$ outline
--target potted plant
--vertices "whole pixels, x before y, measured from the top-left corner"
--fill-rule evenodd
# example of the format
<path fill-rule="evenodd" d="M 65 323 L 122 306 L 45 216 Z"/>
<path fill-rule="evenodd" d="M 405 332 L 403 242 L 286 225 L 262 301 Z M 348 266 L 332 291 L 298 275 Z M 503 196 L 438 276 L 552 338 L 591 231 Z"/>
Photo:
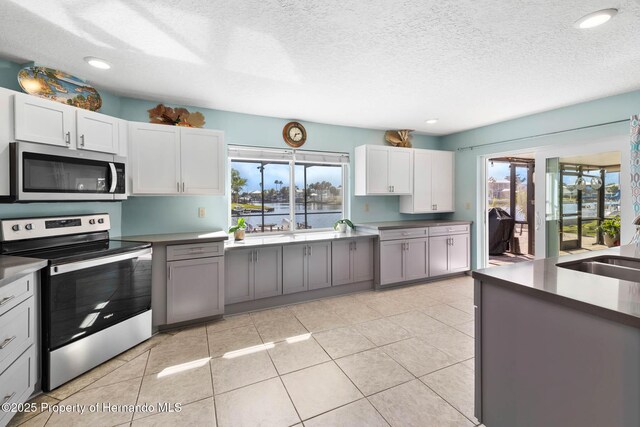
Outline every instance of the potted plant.
<path fill-rule="evenodd" d="M 247 227 L 247 226 L 246 222 L 244 218 L 238 218 L 237 223 L 237 224 L 229 228 L 229 233 L 234 233 L 234 239 L 237 240 L 243 240 L 245 237 L 245 231 Z"/>
<path fill-rule="evenodd" d="M 335 222 L 333 228 L 337 231 L 341 233 L 347 232 L 346 231 L 346 229 L 348 225 L 351 229 L 355 230 L 355 225 L 348 219 L 340 219 Z"/>
<path fill-rule="evenodd" d="M 604 235 L 604 242 L 607 247 L 618 246 L 620 243 L 620 216 L 616 216 L 611 218 L 605 219 L 598 228 Z"/>

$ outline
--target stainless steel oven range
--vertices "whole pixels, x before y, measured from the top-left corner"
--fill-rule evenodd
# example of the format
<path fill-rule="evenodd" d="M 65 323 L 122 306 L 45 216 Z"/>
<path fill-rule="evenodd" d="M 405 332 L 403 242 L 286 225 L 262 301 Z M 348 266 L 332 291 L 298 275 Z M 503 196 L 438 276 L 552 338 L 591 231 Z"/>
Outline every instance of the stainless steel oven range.
<path fill-rule="evenodd" d="M 0 253 L 48 260 L 48 266 L 41 272 L 40 307 L 42 350 L 42 388 L 47 391 L 57 387 L 150 337 L 152 332 L 151 313 L 151 245 L 146 243 L 109 240 L 110 219 L 108 214 L 81 215 L 37 218 L 0 219 Z"/>

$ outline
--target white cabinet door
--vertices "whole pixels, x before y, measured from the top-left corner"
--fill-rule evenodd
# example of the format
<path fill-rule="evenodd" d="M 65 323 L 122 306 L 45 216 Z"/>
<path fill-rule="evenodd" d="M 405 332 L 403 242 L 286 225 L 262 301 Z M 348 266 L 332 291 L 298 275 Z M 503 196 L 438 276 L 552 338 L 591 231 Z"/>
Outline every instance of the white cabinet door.
<path fill-rule="evenodd" d="M 415 280 L 429 277 L 428 259 L 429 247 L 429 238 L 421 238 L 419 239 L 410 239 L 406 240 L 405 263 L 405 280 Z"/>
<path fill-rule="evenodd" d="M 451 242 L 449 246 L 449 268 L 451 273 L 466 271 L 470 269 L 470 234 L 461 234 L 459 235 L 454 235 L 450 236 Z"/>
<path fill-rule="evenodd" d="M 254 256 L 254 251 L 247 249 L 239 250 L 227 251 L 225 255 L 225 304 L 231 304 L 254 299 L 254 266 L 253 262 Z"/>
<path fill-rule="evenodd" d="M 179 128 L 171 126 L 140 123 L 129 123 L 129 143 L 131 156 L 130 160 L 133 194 L 180 194 L 180 141 Z"/>
<path fill-rule="evenodd" d="M 75 108 L 56 102 L 24 94 L 15 94 L 14 99 L 15 125 L 15 139 L 19 141 L 27 141 L 75 148 L 76 135 L 75 130 Z"/>
<path fill-rule="evenodd" d="M 197 129 L 186 129 L 182 128 L 180 137 L 181 169 L 181 189 L 183 194 L 217 195 L 223 195 L 225 191 L 225 170 L 226 158 L 224 154 L 224 134 L 220 131 Z"/>
<path fill-rule="evenodd" d="M 307 244 L 296 244 L 294 245 L 287 245 L 283 246 L 283 265 L 287 266 L 283 270 L 283 294 L 293 293 L 308 290 L 308 283 L 306 279 L 307 265 Z"/>
<path fill-rule="evenodd" d="M 224 262 L 223 257 L 212 257 L 191 260 L 175 261 L 168 262 L 167 301 L 167 323 L 174 323 L 211 316 L 224 313 Z"/>
<path fill-rule="evenodd" d="M 366 165 L 366 187 L 367 194 L 373 195 L 378 194 L 390 194 L 390 185 L 388 180 L 389 166 L 389 151 L 387 147 L 382 146 L 378 147 L 374 146 L 367 146 Z"/>
<path fill-rule="evenodd" d="M 76 113 L 77 139 L 77 148 L 79 149 L 117 154 L 119 150 L 119 119 L 102 114 L 86 110 L 78 109 Z"/>
<path fill-rule="evenodd" d="M 413 184 L 413 171 L 412 150 L 404 148 L 389 148 L 389 154 L 388 177 L 388 183 L 391 187 L 391 192 L 394 194 L 403 195 L 410 195 L 412 192 Z M 373 173 L 380 173 L 374 170 Z"/>
<path fill-rule="evenodd" d="M 310 290 L 322 288 L 331 286 L 331 242 L 319 242 L 319 243 L 308 244 L 307 261 L 307 273 L 308 289 Z"/>
<path fill-rule="evenodd" d="M 432 155 L 433 151 L 429 150 L 414 150 L 414 188 L 412 200 L 411 210 L 418 212 L 430 212 L 434 210 L 432 195 Z"/>
<path fill-rule="evenodd" d="M 332 285 L 335 286 L 351 283 L 353 274 L 352 269 L 353 264 L 352 260 L 353 240 L 339 240 L 332 242 Z"/>
<path fill-rule="evenodd" d="M 398 240 L 380 242 L 380 285 L 386 285 L 405 281 L 404 268 L 404 241 Z"/>
<path fill-rule="evenodd" d="M 448 244 L 450 236 L 429 237 L 429 276 L 437 276 L 449 273 L 449 259 L 448 250 L 449 244 Z"/>
<path fill-rule="evenodd" d="M 374 239 L 370 238 L 358 239 L 354 240 L 354 251 L 352 252 L 353 272 L 353 282 L 369 281 L 374 279 Z"/>
<path fill-rule="evenodd" d="M 276 296 L 282 294 L 282 246 L 268 247 L 254 250 L 254 299 Z"/>
<path fill-rule="evenodd" d="M 442 212 L 449 212 L 454 211 L 454 176 L 453 172 L 454 164 L 454 153 L 446 151 L 432 151 L 433 158 L 431 171 L 432 177 L 432 203 L 435 207 L 435 211 Z"/>

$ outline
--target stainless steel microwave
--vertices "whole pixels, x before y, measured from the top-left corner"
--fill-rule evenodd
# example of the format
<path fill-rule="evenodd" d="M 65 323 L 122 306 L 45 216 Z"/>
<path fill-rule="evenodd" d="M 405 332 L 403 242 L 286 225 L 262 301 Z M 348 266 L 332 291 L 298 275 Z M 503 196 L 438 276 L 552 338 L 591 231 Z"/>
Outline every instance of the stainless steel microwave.
<path fill-rule="evenodd" d="M 60 201 L 105 201 L 126 199 L 126 187 L 125 158 L 103 153 L 85 151 L 25 142 L 15 142 L 10 144 L 10 196 L 2 201 L 17 202 Z"/>

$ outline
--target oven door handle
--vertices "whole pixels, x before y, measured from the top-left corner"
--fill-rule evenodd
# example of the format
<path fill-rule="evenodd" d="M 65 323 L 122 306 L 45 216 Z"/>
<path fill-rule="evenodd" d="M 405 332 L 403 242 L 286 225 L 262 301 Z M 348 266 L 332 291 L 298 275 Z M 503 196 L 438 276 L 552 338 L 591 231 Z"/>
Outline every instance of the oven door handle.
<path fill-rule="evenodd" d="M 152 248 L 146 248 L 138 251 L 124 253 L 116 255 L 75 262 L 67 264 L 55 265 L 51 266 L 49 274 L 53 276 L 80 270 L 86 269 L 111 263 L 119 262 L 152 254 Z"/>
<path fill-rule="evenodd" d="M 110 162 L 109 165 L 110 170 L 111 174 L 111 187 L 110 185 L 109 193 L 114 193 L 116 188 L 117 182 L 117 173 L 116 168 L 114 163 Z"/>

